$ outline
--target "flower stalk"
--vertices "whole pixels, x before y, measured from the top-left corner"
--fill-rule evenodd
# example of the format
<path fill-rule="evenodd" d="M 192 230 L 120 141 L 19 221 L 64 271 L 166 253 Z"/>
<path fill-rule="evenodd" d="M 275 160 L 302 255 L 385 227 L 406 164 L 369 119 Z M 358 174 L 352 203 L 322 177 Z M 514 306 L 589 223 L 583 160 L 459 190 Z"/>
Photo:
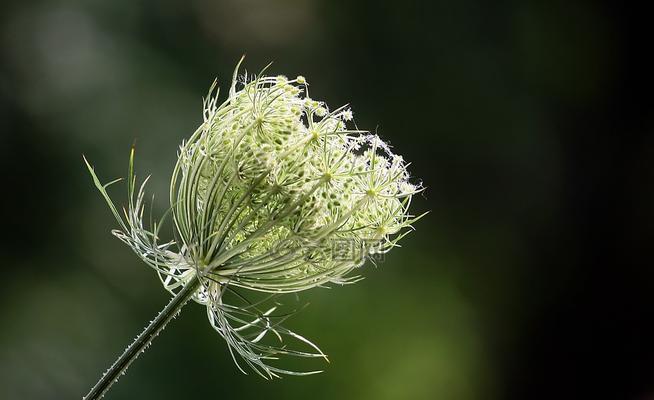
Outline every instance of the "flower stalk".
<path fill-rule="evenodd" d="M 156 337 L 164 330 L 168 323 L 178 315 L 182 309 L 191 298 L 200 285 L 200 280 L 194 277 L 172 298 L 162 311 L 158 314 L 135 340 L 125 350 L 104 374 L 83 399 L 84 400 L 94 400 L 102 398 L 110 388 L 126 371 L 133 361 L 137 359 L 139 355 L 145 351 Z"/>

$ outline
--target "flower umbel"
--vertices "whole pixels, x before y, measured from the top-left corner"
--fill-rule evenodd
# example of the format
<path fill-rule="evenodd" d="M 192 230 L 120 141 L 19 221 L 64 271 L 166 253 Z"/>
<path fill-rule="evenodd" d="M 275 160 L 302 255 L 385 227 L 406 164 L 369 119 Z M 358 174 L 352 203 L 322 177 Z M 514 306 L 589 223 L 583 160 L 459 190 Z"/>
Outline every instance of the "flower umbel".
<path fill-rule="evenodd" d="M 206 306 L 209 322 L 225 340 L 237 365 L 244 364 L 266 378 L 287 374 L 304 374 L 316 372 L 291 372 L 270 364 L 283 354 L 304 357 L 326 357 L 312 342 L 280 325 L 289 316 L 278 314 L 278 295 L 334 284 L 345 284 L 360 279 L 353 272 L 375 253 L 388 252 L 410 229 L 417 218 L 408 213 L 412 196 L 422 190 L 421 186 L 411 183 L 406 162 L 378 137 L 352 127 L 353 112 L 346 106 L 331 110 L 325 103 L 309 98 L 307 81 L 302 75 L 294 79 L 265 76 L 265 70 L 256 76 L 239 76 L 237 65 L 227 99 L 218 104 L 219 90 L 214 83 L 204 101 L 203 122 L 193 135 L 181 145 L 171 181 L 170 206 L 176 240 L 164 243 L 158 242 L 160 223 L 146 229 L 143 221 L 145 180 L 137 191 L 131 152 L 128 182 L 129 202 L 123 216 L 111 200 L 89 164 L 89 170 L 120 226 L 112 233 L 131 247 L 142 260 L 156 271 L 166 289 L 178 297 L 183 290 L 186 297 L 175 312 L 189 299 Z M 346 243 L 357 253 L 346 257 L 334 255 L 334 243 Z M 247 290 L 268 293 L 262 300 L 250 301 L 245 296 Z M 291 347 L 294 340 L 300 348 Z"/>

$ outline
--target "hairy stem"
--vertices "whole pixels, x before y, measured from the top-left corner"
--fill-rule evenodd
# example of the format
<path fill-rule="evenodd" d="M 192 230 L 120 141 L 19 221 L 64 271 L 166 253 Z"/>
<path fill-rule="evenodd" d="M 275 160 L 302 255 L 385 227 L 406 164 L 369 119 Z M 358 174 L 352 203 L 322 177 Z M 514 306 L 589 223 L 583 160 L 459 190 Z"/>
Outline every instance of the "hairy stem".
<path fill-rule="evenodd" d="M 200 283 L 197 277 L 194 277 L 176 294 L 166 306 L 135 340 L 112 365 L 83 399 L 84 400 L 93 400 L 102 398 L 104 395 L 126 370 L 130 365 L 151 343 L 154 339 L 181 310 L 198 288 Z"/>

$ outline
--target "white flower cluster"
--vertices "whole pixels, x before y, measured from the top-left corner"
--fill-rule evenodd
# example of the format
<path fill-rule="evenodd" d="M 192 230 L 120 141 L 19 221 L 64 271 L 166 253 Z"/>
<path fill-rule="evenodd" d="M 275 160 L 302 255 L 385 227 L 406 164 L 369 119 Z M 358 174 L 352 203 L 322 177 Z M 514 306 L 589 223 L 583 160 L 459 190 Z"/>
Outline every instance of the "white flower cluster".
<path fill-rule="evenodd" d="M 193 300 L 207 306 L 210 322 L 229 344 L 233 356 L 235 351 L 253 369 L 267 378 L 290 372 L 268 365 L 267 360 L 281 353 L 311 357 L 324 355 L 309 341 L 274 322 L 273 312 L 276 307 L 263 311 L 252 305 L 238 306 L 225 302 L 225 293 L 240 288 L 276 294 L 300 291 L 330 283 L 346 283 L 358 279 L 348 274 L 364 263 L 369 253 L 389 251 L 409 230 L 415 218 L 408 212 L 411 197 L 422 188 L 409 182 L 406 162 L 375 135 L 348 127 L 354 116 L 347 106 L 332 110 L 323 102 L 308 97 L 308 84 L 305 78 L 268 77 L 262 73 L 250 79 L 237 77 L 237 67 L 228 97 L 222 104 L 218 104 L 218 90 L 213 85 L 204 103 L 204 122 L 181 147 L 172 178 L 170 196 L 172 215 L 178 240 L 163 244 L 157 243 L 157 226 L 150 232 L 143 227 L 143 189 L 134 195 L 135 179 L 130 171 L 130 203 L 126 222 L 121 218 L 101 185 L 97 182 L 123 228 L 114 233 L 133 248 L 146 262 L 157 270 L 166 288 L 174 293 L 195 278 L 201 283 Z M 316 352 L 294 351 L 283 345 L 264 345 L 262 340 L 269 332 L 280 340 L 285 335 L 305 343 Z M 329 250 L 333 241 L 344 242 L 361 251 L 357 257 L 337 257 Z"/>

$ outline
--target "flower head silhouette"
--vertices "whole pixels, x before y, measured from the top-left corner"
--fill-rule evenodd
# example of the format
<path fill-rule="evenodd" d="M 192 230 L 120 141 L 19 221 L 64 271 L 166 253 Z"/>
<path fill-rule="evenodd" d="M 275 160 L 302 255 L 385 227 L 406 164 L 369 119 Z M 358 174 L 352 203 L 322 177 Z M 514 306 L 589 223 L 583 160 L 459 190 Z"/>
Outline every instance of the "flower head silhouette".
<path fill-rule="evenodd" d="M 206 307 L 210 324 L 226 341 L 236 364 L 246 373 L 245 365 L 267 379 L 282 374 L 306 374 L 318 372 L 294 372 L 275 366 L 271 363 L 282 355 L 326 358 L 317 346 L 302 336 L 281 326 L 289 314 L 278 313 L 279 295 L 327 285 L 351 283 L 360 278 L 352 273 L 374 254 L 387 252 L 411 230 L 411 224 L 418 219 L 409 213 L 411 198 L 423 188 L 411 182 L 405 161 L 377 136 L 353 127 L 353 114 L 347 105 L 331 110 L 325 103 L 309 97 L 307 79 L 301 76 L 293 79 L 265 76 L 265 70 L 255 76 L 239 75 L 237 65 L 227 99 L 218 104 L 219 90 L 214 82 L 204 102 L 203 122 L 192 136 L 181 145 L 170 185 L 170 212 L 174 226 L 175 240 L 163 243 L 159 241 L 160 224 L 144 225 L 144 181 L 138 188 L 133 168 L 134 154 L 132 149 L 128 179 L 128 204 L 122 214 L 110 198 L 104 186 L 88 163 L 89 171 L 120 226 L 112 233 L 132 248 L 137 255 L 158 274 L 164 287 L 174 295 L 173 300 L 137 340 L 110 369 L 105 384 L 101 380 L 87 398 L 101 396 L 115 379 L 179 311 L 189 299 Z M 244 295 L 250 290 L 270 294 L 252 302 Z"/>

